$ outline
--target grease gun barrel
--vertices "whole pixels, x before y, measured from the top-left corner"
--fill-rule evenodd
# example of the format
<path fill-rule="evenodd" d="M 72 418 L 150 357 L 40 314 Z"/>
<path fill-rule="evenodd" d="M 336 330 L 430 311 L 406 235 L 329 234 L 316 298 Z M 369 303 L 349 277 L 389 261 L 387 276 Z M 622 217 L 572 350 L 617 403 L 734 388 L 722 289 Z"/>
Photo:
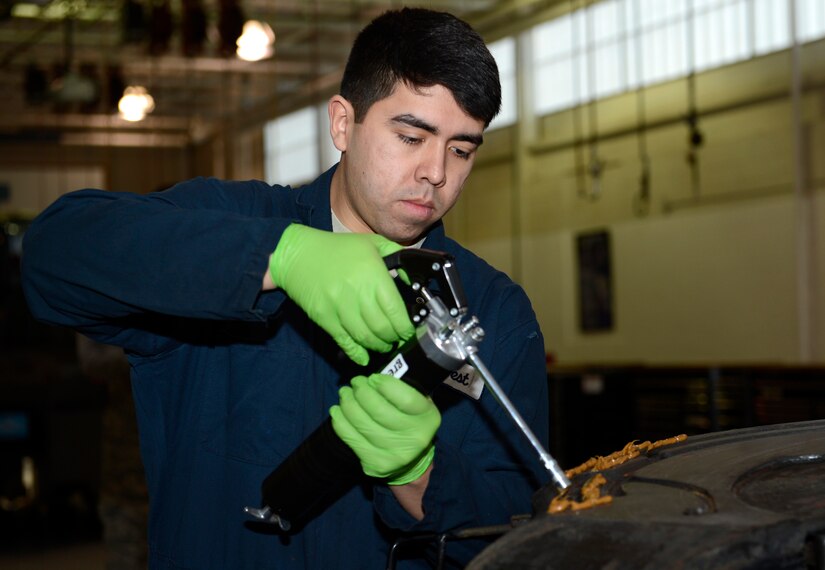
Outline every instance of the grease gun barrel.
<path fill-rule="evenodd" d="M 478 356 L 475 350 L 468 350 L 467 360 L 480 374 L 484 382 L 497 401 L 508 414 L 538 454 L 542 463 L 553 479 L 557 487 L 562 490 L 570 486 L 571 482 L 552 455 L 546 450 L 524 420 L 490 372 Z"/>

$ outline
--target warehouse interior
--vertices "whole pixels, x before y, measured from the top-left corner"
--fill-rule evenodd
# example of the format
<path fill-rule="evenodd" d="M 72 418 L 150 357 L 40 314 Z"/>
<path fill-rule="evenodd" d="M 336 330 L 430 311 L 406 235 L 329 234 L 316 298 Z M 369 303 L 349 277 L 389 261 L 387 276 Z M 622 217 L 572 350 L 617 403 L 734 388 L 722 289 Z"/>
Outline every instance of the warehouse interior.
<path fill-rule="evenodd" d="M 825 4 L 820 0 L 441 0 L 426 1 L 301 0 L 1 0 L 0 5 L 0 238 L 0 339 L 0 527 L 3 533 L 0 567 L 42 567 L 49 552 L 66 568 L 79 544 L 91 559 L 83 568 L 103 568 L 99 504 L 105 408 L 129 395 L 111 387 L 111 376 L 127 387 L 119 361 L 93 373 L 79 361 L 79 342 L 71 332 L 33 322 L 18 283 L 21 242 L 29 221 L 62 194 L 85 187 L 147 194 L 198 176 L 302 185 L 338 160 L 328 143 L 325 103 L 335 94 L 352 40 L 363 26 L 384 10 L 415 5 L 451 12 L 469 22 L 492 48 L 502 75 L 504 98 L 501 116 L 491 125 L 460 200 L 444 220 L 449 235 L 507 274 L 526 290 L 544 333 L 551 398 L 550 450 L 565 468 L 622 447 L 627 442 L 825 418 L 825 70 Z M 234 50 L 247 20 L 265 23 L 275 42 L 261 60 L 245 62 Z M 138 85 L 150 92 L 154 103 L 140 121 L 127 120 L 117 108 L 125 89 Z"/>

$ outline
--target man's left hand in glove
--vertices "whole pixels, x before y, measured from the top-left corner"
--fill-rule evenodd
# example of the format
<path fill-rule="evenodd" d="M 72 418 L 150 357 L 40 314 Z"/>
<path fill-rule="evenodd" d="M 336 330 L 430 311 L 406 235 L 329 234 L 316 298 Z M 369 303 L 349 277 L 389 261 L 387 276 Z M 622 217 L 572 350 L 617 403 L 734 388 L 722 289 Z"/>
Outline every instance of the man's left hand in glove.
<path fill-rule="evenodd" d="M 431 399 L 397 378 L 380 374 L 374 374 L 368 377 L 356 376 L 349 385 L 339 390 L 340 403 L 330 409 L 333 428 L 337 435 L 356 453 L 366 474 L 375 477 L 384 478 L 389 485 L 405 485 L 419 479 L 427 470 L 433 461 L 434 451 L 433 438 L 440 424 L 441 418 L 439 411 Z"/>

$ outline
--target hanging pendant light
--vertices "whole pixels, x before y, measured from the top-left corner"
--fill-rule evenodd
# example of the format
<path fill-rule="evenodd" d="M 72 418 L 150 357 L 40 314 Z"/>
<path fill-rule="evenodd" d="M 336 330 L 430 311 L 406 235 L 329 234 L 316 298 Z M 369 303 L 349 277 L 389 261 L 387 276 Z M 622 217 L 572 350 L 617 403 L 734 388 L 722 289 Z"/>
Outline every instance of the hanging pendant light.
<path fill-rule="evenodd" d="M 146 88 L 142 86 L 127 86 L 118 104 L 120 115 L 125 121 L 135 122 L 143 120 L 147 114 L 152 112 L 155 106 L 153 97 L 148 92 Z"/>
<path fill-rule="evenodd" d="M 236 53 L 239 58 L 246 61 L 259 61 L 272 56 L 274 49 L 275 35 L 272 29 L 267 23 L 254 20 L 249 20 L 244 23 L 242 35 L 237 39 L 237 48 Z"/>

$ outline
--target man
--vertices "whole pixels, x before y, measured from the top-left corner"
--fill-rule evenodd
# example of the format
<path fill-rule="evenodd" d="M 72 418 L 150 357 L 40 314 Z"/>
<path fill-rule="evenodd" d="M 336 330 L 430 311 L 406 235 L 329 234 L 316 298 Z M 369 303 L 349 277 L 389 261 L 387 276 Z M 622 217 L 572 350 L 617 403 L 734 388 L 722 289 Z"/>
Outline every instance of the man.
<path fill-rule="evenodd" d="M 528 512 L 531 493 L 547 479 L 528 444 L 477 378 L 465 392 L 443 383 L 429 399 L 392 376 L 371 374 L 369 351 L 386 352 L 415 333 L 397 289 L 381 259 L 404 245 L 446 251 L 455 256 L 472 315 L 478 316 L 487 334 L 478 352 L 534 430 L 546 440 L 548 418 L 543 339 L 530 304 L 520 287 L 446 236 L 440 219 L 454 204 L 471 169 L 483 132 L 501 105 L 496 64 L 480 37 L 467 24 L 445 13 L 404 8 L 378 17 L 355 40 L 338 95 L 329 100 L 330 134 L 341 155 L 340 164 L 298 190 L 261 183 L 194 179 L 157 194 L 138 195 L 88 190 L 66 195 L 44 212 L 27 234 L 23 263 L 29 304 L 39 319 L 72 327 L 95 339 L 124 347 L 129 357 L 150 499 L 149 548 L 152 568 L 383 568 L 389 548 L 398 537 L 507 523 L 512 515 Z M 241 507 L 260 505 L 260 482 L 331 413 L 335 431 L 356 453 L 368 477 L 293 535 L 266 534 L 250 524 Z M 485 543 L 463 540 L 449 545 L 448 556 L 461 565 Z M 426 567 L 425 561 L 412 555 L 398 567 Z"/>

